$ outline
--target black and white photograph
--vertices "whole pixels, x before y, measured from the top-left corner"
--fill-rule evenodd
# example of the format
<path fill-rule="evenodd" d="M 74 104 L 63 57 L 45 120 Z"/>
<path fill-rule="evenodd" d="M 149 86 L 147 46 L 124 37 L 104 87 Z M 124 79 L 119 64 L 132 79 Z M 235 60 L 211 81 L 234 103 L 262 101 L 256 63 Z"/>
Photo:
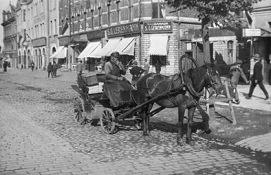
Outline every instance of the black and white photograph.
<path fill-rule="evenodd" d="M 0 0 L 0 171 L 0 175 L 271 175 L 271 0 Z"/>

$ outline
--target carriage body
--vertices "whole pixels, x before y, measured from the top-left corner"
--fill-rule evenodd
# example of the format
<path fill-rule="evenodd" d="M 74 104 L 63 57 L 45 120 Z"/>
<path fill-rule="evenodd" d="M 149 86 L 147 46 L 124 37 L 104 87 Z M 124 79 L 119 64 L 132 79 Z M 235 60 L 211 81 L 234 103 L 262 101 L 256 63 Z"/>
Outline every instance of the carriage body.
<path fill-rule="evenodd" d="M 122 115 L 135 106 L 130 104 L 122 106 L 118 108 L 113 108 L 110 104 L 110 100 L 104 95 L 103 90 L 103 85 L 105 81 L 105 74 L 89 74 L 91 75 L 83 74 L 78 74 L 77 81 L 77 86 L 72 88 L 79 92 L 79 97 L 75 99 L 75 113 L 76 113 L 75 117 L 76 121 L 81 124 L 85 124 L 90 122 L 95 126 L 99 122 L 104 131 L 110 134 L 115 132 L 115 128 L 116 124 L 124 120 L 134 120 L 135 125 L 139 130 L 141 127 L 140 123 L 141 119 L 138 116 L 137 110 L 133 112 L 128 115 Z M 118 117 L 121 116 L 121 118 Z"/>

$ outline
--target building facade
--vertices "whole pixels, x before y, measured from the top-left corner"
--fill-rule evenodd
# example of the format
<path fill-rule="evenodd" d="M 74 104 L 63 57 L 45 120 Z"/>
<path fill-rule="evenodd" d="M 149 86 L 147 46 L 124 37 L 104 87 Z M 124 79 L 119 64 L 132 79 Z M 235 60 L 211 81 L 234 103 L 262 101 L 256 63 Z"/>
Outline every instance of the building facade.
<path fill-rule="evenodd" d="M 263 0 L 252 6 L 254 7 L 252 15 L 253 22 L 251 28 L 260 29 L 261 31 L 261 36 L 257 37 L 254 38 L 254 44 L 253 42 L 254 48 L 254 53 L 259 53 L 264 59 L 264 76 L 265 81 L 267 81 L 271 84 L 271 33 L 271 1 L 269 0 Z"/>
<path fill-rule="evenodd" d="M 3 21 L 1 25 L 3 26 L 4 33 L 4 39 L 3 44 L 4 42 L 4 47 L 2 53 L 3 58 L 4 62 L 5 60 L 9 62 L 11 67 L 16 67 L 17 63 L 17 33 L 16 14 L 16 10 L 14 6 L 10 4 L 9 7 L 9 9 L 3 11 L 2 13 L 2 17 Z"/>
<path fill-rule="evenodd" d="M 17 26 L 19 49 L 18 48 L 19 62 L 21 68 L 28 68 L 33 61 L 36 69 L 45 69 L 48 62 L 49 55 L 48 46 L 48 30 L 49 12 L 48 1 L 42 0 L 27 0 L 21 1 L 23 0 L 17 2 Z"/>
<path fill-rule="evenodd" d="M 174 9 L 169 8 L 163 0 L 91 0 L 87 1 L 71 0 L 60 0 L 59 7 L 59 44 L 67 48 L 68 51 L 65 64 L 70 68 L 77 61 L 77 57 L 90 42 L 102 44 L 96 47 L 103 50 L 99 52 L 95 50 L 90 57 L 94 57 L 89 61 L 105 56 L 110 56 L 110 51 L 117 50 L 114 46 L 119 45 L 118 49 L 123 55 L 124 59 L 129 56 L 134 58 L 142 66 L 146 58 L 151 63 L 151 71 L 154 71 L 154 66 L 158 61 L 162 66 L 161 74 L 171 74 L 179 72 L 178 60 L 180 56 L 189 50 L 189 42 L 185 40 L 181 40 L 181 36 L 186 35 L 187 28 L 198 29 L 202 26 L 196 17 L 195 19 L 196 14 L 190 11 L 174 12 Z M 122 51 L 120 49 L 123 44 Z"/>

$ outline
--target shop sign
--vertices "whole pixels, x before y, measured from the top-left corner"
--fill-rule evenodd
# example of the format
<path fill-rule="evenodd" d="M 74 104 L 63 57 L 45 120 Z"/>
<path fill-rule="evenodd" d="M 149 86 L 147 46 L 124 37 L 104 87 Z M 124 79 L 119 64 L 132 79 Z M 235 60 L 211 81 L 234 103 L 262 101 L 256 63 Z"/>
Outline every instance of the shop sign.
<path fill-rule="evenodd" d="M 62 46 L 67 46 L 69 43 L 69 36 L 65 36 L 67 37 L 63 37 L 59 38 L 59 45 Z"/>
<path fill-rule="evenodd" d="M 152 22 L 144 22 L 143 27 L 143 32 L 146 33 L 171 33 L 172 31 L 172 22 L 168 21 L 160 21 L 156 22 L 154 21 Z"/>
<path fill-rule="evenodd" d="M 32 43 L 33 47 L 37 47 L 46 46 L 46 37 L 43 37 L 39 38 L 32 40 Z"/>
<path fill-rule="evenodd" d="M 127 34 L 131 34 L 140 33 L 140 25 L 137 21 L 136 23 L 132 23 L 121 25 L 111 27 L 107 29 L 106 28 L 106 33 L 108 37 L 115 36 L 119 36 Z"/>
<path fill-rule="evenodd" d="M 243 35 L 243 37 L 248 37 L 261 36 L 261 29 L 243 29 L 243 33 L 242 31 Z"/>
<path fill-rule="evenodd" d="M 87 33 L 87 38 L 89 41 L 97 39 L 100 39 L 104 37 L 104 32 L 103 32 L 100 30 L 94 30 L 96 31 L 91 31 Z"/>

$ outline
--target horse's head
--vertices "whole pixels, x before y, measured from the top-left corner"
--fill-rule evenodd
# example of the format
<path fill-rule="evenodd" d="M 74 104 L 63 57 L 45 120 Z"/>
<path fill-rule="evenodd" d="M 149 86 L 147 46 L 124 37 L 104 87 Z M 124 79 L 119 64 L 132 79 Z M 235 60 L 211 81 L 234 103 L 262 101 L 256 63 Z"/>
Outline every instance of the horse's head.
<path fill-rule="evenodd" d="M 223 86 L 219 73 L 214 64 L 206 64 L 206 84 L 207 88 L 211 88 L 210 87 L 214 89 L 215 90 L 217 94 L 219 94 Z"/>

